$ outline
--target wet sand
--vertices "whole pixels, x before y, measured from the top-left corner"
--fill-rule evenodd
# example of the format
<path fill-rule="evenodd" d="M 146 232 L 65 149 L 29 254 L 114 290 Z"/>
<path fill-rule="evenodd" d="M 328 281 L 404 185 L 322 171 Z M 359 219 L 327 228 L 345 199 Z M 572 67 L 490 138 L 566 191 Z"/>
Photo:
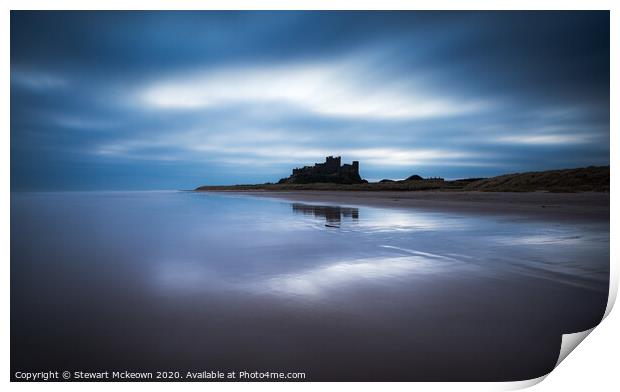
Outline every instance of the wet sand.
<path fill-rule="evenodd" d="M 361 205 L 375 207 L 387 207 L 410 208 L 449 212 L 503 215 L 544 220 L 577 221 L 609 221 L 610 194 L 599 192 L 565 193 L 533 192 L 518 193 L 514 192 L 487 192 L 403 191 L 385 191 L 379 192 L 363 191 L 211 191 L 209 192 L 235 193 L 263 197 L 278 198 L 294 201 L 328 203 L 343 205 Z"/>
<path fill-rule="evenodd" d="M 608 194 L 526 194 L 406 192 L 255 192 L 240 194 L 177 192 L 70 193 L 15 194 L 11 201 L 11 375 L 18 371 L 181 371 L 262 371 L 305 372 L 307 381 L 513 381 L 539 377 L 551 371 L 559 356 L 562 334 L 590 329 L 601 321 L 607 302 L 609 250 Z M 480 218 L 481 213 L 513 213 L 514 219 Z M 271 202 L 263 197 L 278 197 L 307 203 Z M 365 208 L 361 205 L 399 207 L 390 209 Z M 582 220 L 554 223 L 553 218 Z"/>

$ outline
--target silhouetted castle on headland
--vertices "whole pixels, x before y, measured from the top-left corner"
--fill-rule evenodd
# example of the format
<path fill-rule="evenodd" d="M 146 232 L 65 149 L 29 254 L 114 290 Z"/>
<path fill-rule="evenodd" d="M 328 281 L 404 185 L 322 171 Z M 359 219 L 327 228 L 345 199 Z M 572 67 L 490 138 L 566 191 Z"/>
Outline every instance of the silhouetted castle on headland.
<path fill-rule="evenodd" d="M 335 157 L 329 156 L 324 163 L 317 163 L 313 166 L 305 166 L 302 168 L 294 168 L 290 177 L 281 179 L 278 183 L 299 183 L 303 184 L 310 183 L 332 183 L 347 184 L 366 183 L 367 181 L 362 179 L 359 174 L 359 161 L 352 161 L 352 164 L 345 164 L 341 166 L 341 157 Z"/>

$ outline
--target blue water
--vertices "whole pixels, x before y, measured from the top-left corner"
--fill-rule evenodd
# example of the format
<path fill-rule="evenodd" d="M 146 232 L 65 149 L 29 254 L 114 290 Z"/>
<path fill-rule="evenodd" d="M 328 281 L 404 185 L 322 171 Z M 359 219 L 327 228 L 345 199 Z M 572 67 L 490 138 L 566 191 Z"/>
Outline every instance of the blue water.
<path fill-rule="evenodd" d="M 550 370 L 558 354 L 560 334 L 593 327 L 600 319 L 606 303 L 609 268 L 609 222 L 559 222 L 358 206 L 320 205 L 249 196 L 185 192 L 61 192 L 11 194 L 11 365 L 13 369 L 138 370 L 215 370 L 238 369 L 303 371 L 313 380 L 395 380 L 512 379 L 533 377 Z"/>

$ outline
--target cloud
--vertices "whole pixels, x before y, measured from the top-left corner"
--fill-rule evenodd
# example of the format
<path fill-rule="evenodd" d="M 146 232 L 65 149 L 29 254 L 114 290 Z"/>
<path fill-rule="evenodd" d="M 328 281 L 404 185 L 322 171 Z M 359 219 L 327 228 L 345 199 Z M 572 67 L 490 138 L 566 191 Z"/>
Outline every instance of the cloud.
<path fill-rule="evenodd" d="M 118 122 L 111 120 L 104 120 L 86 116 L 58 114 L 59 115 L 52 115 L 51 118 L 57 125 L 64 128 L 88 131 L 110 130 L 118 126 Z"/>
<path fill-rule="evenodd" d="M 295 165 L 311 164 L 330 155 L 341 155 L 347 160 L 358 160 L 369 166 L 381 167 L 435 165 L 444 165 L 456 162 L 466 165 L 478 164 L 473 160 L 480 157 L 480 153 L 443 148 L 414 148 L 387 146 L 367 147 L 357 147 L 345 146 L 331 147 L 320 142 L 304 140 L 303 136 L 298 139 L 290 137 L 296 133 L 290 130 L 252 131 L 238 131 L 222 132 L 190 130 L 170 132 L 145 138 L 122 140 L 102 144 L 96 147 L 95 153 L 103 156 L 133 159 L 148 159 L 158 161 L 177 160 L 210 161 L 250 165 L 290 164 Z"/>
<path fill-rule="evenodd" d="M 375 79 L 380 70 L 367 68 L 359 64 L 366 62 L 378 67 L 380 63 L 365 61 L 362 57 L 351 60 L 327 63 L 278 64 L 203 71 L 158 80 L 140 88 L 136 95 L 139 103 L 153 109 L 180 110 L 200 110 L 238 104 L 243 105 L 268 105 L 267 110 L 289 106 L 323 116 L 376 119 L 420 119 L 446 117 L 471 113 L 482 110 L 489 105 L 481 100 L 464 100 L 451 97 L 446 93 L 429 92 L 421 87 L 422 83 L 409 76 L 393 79 Z"/>
<path fill-rule="evenodd" d="M 362 160 L 367 163 L 378 166 L 398 166 L 427 165 L 431 164 L 440 165 L 444 164 L 448 162 L 452 163 L 464 159 L 477 157 L 477 153 L 447 149 L 415 148 L 366 148 L 364 149 L 354 149 L 347 151 L 347 155 L 353 156 L 357 160 Z"/>
<path fill-rule="evenodd" d="M 549 134 L 547 135 L 526 135 L 502 136 L 495 139 L 496 142 L 503 143 L 517 144 L 536 145 L 547 145 L 570 144 L 574 144 L 589 143 L 592 139 L 591 135 L 560 134 Z"/>
<path fill-rule="evenodd" d="M 37 71 L 13 70 L 12 68 L 11 73 L 11 82 L 20 86 L 33 90 L 38 90 L 42 91 L 64 87 L 68 84 L 67 80 L 49 73 Z"/>
<path fill-rule="evenodd" d="M 540 127 L 532 129 L 524 129 L 516 132 L 512 130 L 509 135 L 498 135 L 491 138 L 492 143 L 507 144 L 532 145 L 548 146 L 559 145 L 585 144 L 594 142 L 601 138 L 601 132 L 597 129 L 595 129 L 596 132 L 587 133 L 579 131 L 573 124 L 564 124 L 562 125 L 552 125 Z"/>

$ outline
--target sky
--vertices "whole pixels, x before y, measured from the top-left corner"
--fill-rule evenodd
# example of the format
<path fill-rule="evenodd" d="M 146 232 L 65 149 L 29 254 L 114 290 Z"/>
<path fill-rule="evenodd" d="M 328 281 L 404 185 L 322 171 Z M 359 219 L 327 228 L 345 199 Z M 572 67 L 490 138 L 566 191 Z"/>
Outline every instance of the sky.
<path fill-rule="evenodd" d="M 200 185 L 274 182 L 289 175 L 292 168 L 323 161 L 326 155 L 342 156 L 343 162 L 359 160 L 361 177 L 372 180 L 405 178 L 413 174 L 448 178 L 485 177 L 508 173 L 609 164 L 609 12 L 307 12 L 103 12 L 11 11 L 11 190 L 103 190 L 192 189 Z"/>

